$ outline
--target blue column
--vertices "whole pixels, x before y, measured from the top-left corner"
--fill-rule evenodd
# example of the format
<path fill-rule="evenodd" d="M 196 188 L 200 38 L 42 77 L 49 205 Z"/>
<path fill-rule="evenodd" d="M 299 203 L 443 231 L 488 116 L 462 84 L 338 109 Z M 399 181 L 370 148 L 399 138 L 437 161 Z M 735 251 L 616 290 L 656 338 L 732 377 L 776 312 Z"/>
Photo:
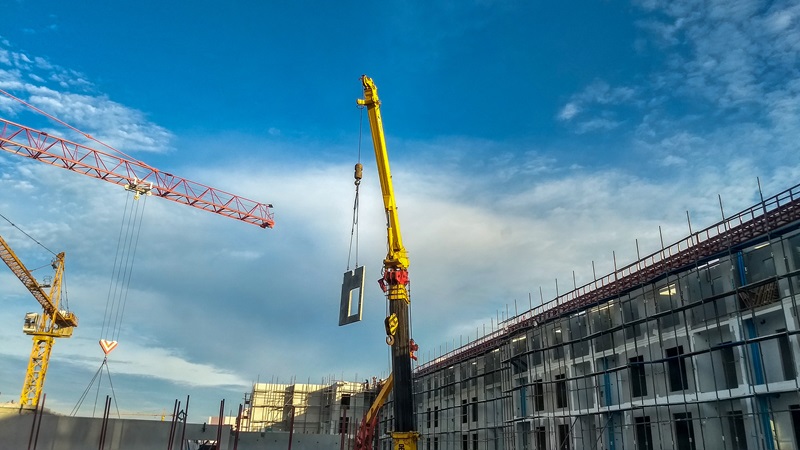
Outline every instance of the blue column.
<path fill-rule="evenodd" d="M 602 358 L 604 374 L 603 373 L 605 403 L 606 407 L 610 406 L 612 402 L 610 374 L 608 372 L 608 363 L 607 358 Z M 614 423 L 614 413 L 609 411 L 608 428 L 608 438 L 609 450 L 615 450 L 616 448 L 615 444 Z"/>
<path fill-rule="evenodd" d="M 768 399 L 763 395 L 755 395 L 764 436 L 765 443 L 767 450 L 774 450 L 775 447 L 769 415 L 769 410 Z M 763 365 L 760 349 L 757 342 L 749 343 L 750 351 L 752 356 L 754 377 L 757 385 L 763 385 L 766 381 L 764 376 Z M 757 337 L 757 333 L 753 319 L 747 319 L 744 323 L 748 339 L 753 339 Z"/>

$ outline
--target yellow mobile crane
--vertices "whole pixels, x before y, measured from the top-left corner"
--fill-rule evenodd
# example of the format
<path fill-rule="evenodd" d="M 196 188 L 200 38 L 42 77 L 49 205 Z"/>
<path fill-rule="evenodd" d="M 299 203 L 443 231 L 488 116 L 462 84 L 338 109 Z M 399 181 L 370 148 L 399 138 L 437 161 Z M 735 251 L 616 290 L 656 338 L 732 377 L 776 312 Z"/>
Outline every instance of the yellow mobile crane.
<path fill-rule="evenodd" d="M 53 279 L 49 286 L 49 293 L 45 292 L 47 285 L 39 284 L 2 237 L 0 235 L 0 257 L 40 304 L 43 309 L 43 314 L 33 313 L 26 314 L 23 330 L 26 334 L 33 336 L 33 345 L 20 398 L 20 405 L 36 408 L 42 392 L 50 356 L 55 338 L 63 338 L 72 336 L 74 327 L 78 327 L 78 318 L 71 312 L 60 309 L 61 287 L 64 268 L 64 252 L 59 253 L 53 261 L 52 266 L 55 271 Z"/>
<path fill-rule="evenodd" d="M 357 103 L 367 108 L 387 222 L 387 242 L 388 250 L 383 267 L 383 276 L 379 283 L 388 296 L 390 313 L 385 322 L 387 335 L 386 341 L 392 347 L 392 375 L 394 387 L 394 430 L 391 434 L 394 450 L 416 450 L 419 433 L 415 431 L 412 387 L 411 360 L 412 343 L 410 339 L 409 314 L 410 299 L 407 287 L 409 282 L 408 270 L 409 262 L 406 249 L 403 245 L 395 200 L 380 110 L 380 102 L 376 86 L 371 78 L 363 74 L 362 79 L 364 99 L 358 99 Z M 361 176 L 360 165 L 356 167 L 356 180 Z M 384 401 L 386 396 L 382 395 L 375 402 Z"/>

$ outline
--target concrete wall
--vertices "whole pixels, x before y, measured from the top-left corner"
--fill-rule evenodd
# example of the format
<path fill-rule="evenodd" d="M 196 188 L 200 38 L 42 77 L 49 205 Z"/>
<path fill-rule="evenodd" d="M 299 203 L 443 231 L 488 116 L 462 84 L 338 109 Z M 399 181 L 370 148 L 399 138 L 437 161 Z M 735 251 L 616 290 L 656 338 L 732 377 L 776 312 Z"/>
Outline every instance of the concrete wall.
<path fill-rule="evenodd" d="M 45 414 L 41 418 L 35 450 L 82 450 L 99 448 L 103 420 L 98 418 L 68 417 Z M 110 419 L 106 431 L 104 450 L 162 450 L 168 447 L 171 422 L 119 419 Z M 19 450 L 33 448 L 31 433 L 33 422 L 33 414 L 0 415 L 0 450 Z M 238 446 L 238 450 L 271 449 L 288 449 L 288 432 L 271 432 L 269 433 L 240 433 Z M 292 438 L 292 450 L 340 450 L 340 435 L 294 434 Z M 187 441 L 194 442 L 216 439 L 217 427 L 199 424 L 187 424 L 185 435 Z M 234 437 L 230 426 L 223 426 L 220 450 L 230 450 L 234 448 Z M 180 450 L 181 425 L 179 424 L 175 434 L 173 449 Z M 198 448 L 194 445 L 184 446 L 184 450 L 193 450 Z"/>

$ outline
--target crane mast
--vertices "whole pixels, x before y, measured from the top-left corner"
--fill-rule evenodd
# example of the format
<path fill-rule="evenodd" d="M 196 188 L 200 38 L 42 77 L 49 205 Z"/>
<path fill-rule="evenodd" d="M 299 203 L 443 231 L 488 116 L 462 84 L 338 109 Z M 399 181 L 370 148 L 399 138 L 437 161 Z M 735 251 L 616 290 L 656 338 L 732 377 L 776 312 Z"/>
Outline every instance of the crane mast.
<path fill-rule="evenodd" d="M 43 289 L 48 286 L 40 285 L 2 237 L 0 235 L 0 258 L 11 270 L 40 304 L 43 310 L 43 314 L 31 313 L 26 315 L 23 331 L 27 334 L 32 335 L 33 345 L 20 398 L 21 406 L 37 407 L 43 388 L 53 344 L 55 338 L 71 337 L 74 328 L 78 326 L 78 318 L 72 313 L 60 308 L 61 289 L 64 267 L 64 252 L 59 253 L 52 264 L 55 274 L 49 288 L 49 293 Z"/>
<path fill-rule="evenodd" d="M 364 97 L 356 102 L 367 108 L 387 222 L 387 255 L 384 261 L 383 277 L 380 283 L 388 297 L 390 314 L 386 321 L 387 341 L 392 347 L 392 374 L 394 386 L 394 430 L 391 434 L 395 450 L 416 450 L 419 433 L 415 431 L 411 365 L 411 351 L 409 317 L 410 298 L 407 287 L 409 282 L 408 270 L 409 262 L 406 250 L 403 246 L 388 157 L 380 110 L 380 102 L 376 86 L 371 78 L 363 74 L 362 79 Z"/>

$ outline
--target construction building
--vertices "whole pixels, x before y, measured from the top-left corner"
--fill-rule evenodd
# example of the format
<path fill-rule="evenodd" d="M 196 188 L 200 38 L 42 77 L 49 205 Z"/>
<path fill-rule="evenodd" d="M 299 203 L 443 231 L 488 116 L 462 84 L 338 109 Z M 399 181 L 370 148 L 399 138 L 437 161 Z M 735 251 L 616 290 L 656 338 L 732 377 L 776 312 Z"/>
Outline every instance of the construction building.
<path fill-rule="evenodd" d="M 301 434 L 340 434 L 349 439 L 353 439 L 363 416 L 372 404 L 379 387 L 378 379 L 373 377 L 372 381 L 357 382 L 336 380 L 323 384 L 306 384 L 254 383 L 252 392 L 245 399 L 247 406 L 243 414 L 242 431 L 261 432 L 283 431 Z"/>
<path fill-rule="evenodd" d="M 500 324 L 493 332 L 419 366 L 414 373 L 415 414 L 421 450 L 669 449 L 800 450 L 800 348 L 798 344 L 800 286 L 800 186 L 795 186 L 626 266 Z M 381 450 L 391 449 L 386 431 L 392 429 L 392 406 L 382 409 L 380 428 Z"/>

